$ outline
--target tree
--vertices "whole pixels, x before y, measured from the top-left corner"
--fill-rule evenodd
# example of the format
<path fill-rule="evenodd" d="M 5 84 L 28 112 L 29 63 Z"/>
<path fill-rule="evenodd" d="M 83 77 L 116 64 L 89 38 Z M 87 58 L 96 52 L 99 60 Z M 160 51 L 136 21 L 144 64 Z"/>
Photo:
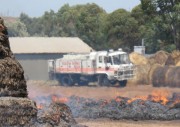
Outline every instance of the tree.
<path fill-rule="evenodd" d="M 135 45 L 139 44 L 140 40 L 140 37 L 138 29 L 138 22 L 132 17 L 130 13 L 123 9 L 119 9 L 115 11 L 108 15 L 107 20 L 106 28 L 107 36 L 107 40 L 110 48 L 115 48 L 121 47 L 128 51 L 132 51 L 134 46 Z"/>
<path fill-rule="evenodd" d="M 61 28 L 59 32 L 60 32 L 62 36 L 70 36 L 72 37 L 77 36 L 76 25 L 76 20 L 78 12 L 76 11 L 75 7 L 71 7 L 67 4 L 65 4 L 65 5 L 61 7 L 58 11 L 56 15 L 57 15 L 57 23 L 58 21 L 57 25 L 60 29 Z"/>
<path fill-rule="evenodd" d="M 8 35 L 11 37 L 18 37 L 16 36 L 21 37 L 25 37 L 29 36 L 28 31 L 27 33 L 27 29 L 24 23 L 23 23 L 18 20 L 14 22 L 6 22 L 6 25 L 8 29 Z"/>
<path fill-rule="evenodd" d="M 105 41 L 105 37 L 103 31 L 103 22 L 105 22 L 106 12 L 101 8 L 97 5 L 93 3 L 94 4 L 88 4 L 81 6 L 80 5 L 76 7 L 79 13 L 78 14 L 76 24 L 76 29 L 79 37 L 86 42 L 95 49 L 100 49 L 102 48 Z"/>
<path fill-rule="evenodd" d="M 151 17 L 156 21 L 157 29 L 158 29 L 161 34 L 161 36 L 163 32 L 164 32 L 164 36 L 162 36 L 160 38 L 161 42 L 166 43 L 167 39 L 166 35 L 170 34 L 171 36 L 168 37 L 169 41 L 171 42 L 167 42 L 172 44 L 172 43 L 176 45 L 176 48 L 180 50 L 180 15 L 179 17 L 180 9 L 180 1 L 178 0 L 141 0 L 142 8 L 146 14 L 147 14 Z M 161 33 L 160 31 L 162 30 L 163 30 Z"/>

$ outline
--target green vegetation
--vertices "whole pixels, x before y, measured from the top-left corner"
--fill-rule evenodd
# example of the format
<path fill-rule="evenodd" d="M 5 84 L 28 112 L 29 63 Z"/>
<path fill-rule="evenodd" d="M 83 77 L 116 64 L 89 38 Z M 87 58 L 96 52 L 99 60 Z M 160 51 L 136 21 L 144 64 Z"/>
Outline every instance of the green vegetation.
<path fill-rule="evenodd" d="M 111 48 L 116 49 L 120 47 L 129 52 L 133 50 L 133 45 L 141 45 L 142 38 L 144 38 L 147 53 L 152 53 L 158 50 L 165 50 L 169 52 L 175 49 L 180 49 L 180 4 L 179 0 L 141 0 L 141 4 L 137 6 L 130 12 L 123 9 L 118 9 L 113 12 L 108 14 L 104 9 L 93 3 L 91 4 L 71 6 L 67 4 L 62 7 L 56 12 L 52 11 L 46 12 L 40 17 L 32 18 L 27 15 L 22 13 L 19 18 L 21 20 L 16 23 L 12 23 L 7 25 L 9 28 L 9 36 L 45 36 L 50 37 L 54 36 L 65 37 L 79 37 L 85 42 L 96 50 L 107 49 Z"/>

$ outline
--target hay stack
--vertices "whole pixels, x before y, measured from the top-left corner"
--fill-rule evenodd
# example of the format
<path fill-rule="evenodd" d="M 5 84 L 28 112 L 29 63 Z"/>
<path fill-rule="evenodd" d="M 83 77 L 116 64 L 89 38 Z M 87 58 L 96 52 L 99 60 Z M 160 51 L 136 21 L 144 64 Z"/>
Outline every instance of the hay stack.
<path fill-rule="evenodd" d="M 148 64 L 148 59 L 142 55 L 138 53 L 134 52 L 130 54 L 129 55 L 130 60 L 135 66 L 136 64 L 135 69 L 135 75 L 131 81 L 132 82 L 136 84 L 149 84 L 148 73 L 150 69 L 150 64 Z"/>
<path fill-rule="evenodd" d="M 180 62 L 179 60 L 176 64 L 176 66 L 180 66 Z"/>
<path fill-rule="evenodd" d="M 130 60 L 133 64 L 138 65 L 144 65 L 148 63 L 148 59 L 142 55 L 138 53 L 134 52 L 130 54 L 129 55 Z"/>
<path fill-rule="evenodd" d="M 154 54 L 154 55 L 149 58 L 149 62 L 152 64 L 156 64 L 165 65 L 165 64 L 168 58 L 169 55 L 170 54 L 164 51 L 158 51 L 158 52 Z"/>
<path fill-rule="evenodd" d="M 12 52 L 11 51 L 8 38 L 8 34 L 7 29 L 4 25 L 3 19 L 1 17 L 0 19 L 0 75 L 0 94 L 1 98 L 3 96 L 24 97 L 27 97 L 27 90 L 26 81 L 25 81 L 23 68 L 21 66 L 18 61 L 15 60 Z"/>
<path fill-rule="evenodd" d="M 157 87 L 161 86 L 176 87 L 180 87 L 180 67 L 170 66 L 158 66 L 160 67 L 156 67 L 152 74 L 152 82 L 153 86 Z"/>
<path fill-rule="evenodd" d="M 149 84 L 149 78 L 148 74 L 151 68 L 150 64 L 145 64 L 147 65 L 139 65 L 135 66 L 135 75 L 131 81 L 132 82 L 136 84 Z"/>
<path fill-rule="evenodd" d="M 36 120 L 37 116 L 37 110 L 34 101 L 29 100 L 31 99 L 24 98 L 6 97 L 1 97 L 0 100 L 0 126 L 3 127 L 20 127 L 29 126 L 29 127 L 33 125 L 35 120 Z"/>
<path fill-rule="evenodd" d="M 180 51 L 176 50 L 174 51 L 169 55 L 168 59 L 167 59 L 165 64 L 168 65 L 178 65 L 178 64 L 180 61 Z"/>
<path fill-rule="evenodd" d="M 53 102 L 47 107 L 43 107 L 43 109 L 41 109 L 38 113 L 38 119 L 39 123 L 46 123 L 56 126 L 60 125 L 64 127 L 68 127 L 74 125 L 76 125 L 77 124 L 75 120 L 72 115 L 71 111 L 69 107 L 63 103 L 57 102 Z"/>
<path fill-rule="evenodd" d="M 154 79 L 152 79 L 154 71 L 159 67 L 162 67 L 162 65 L 158 64 L 153 64 L 155 65 L 151 65 L 151 67 L 148 73 L 149 84 L 152 84 L 152 80 Z"/>

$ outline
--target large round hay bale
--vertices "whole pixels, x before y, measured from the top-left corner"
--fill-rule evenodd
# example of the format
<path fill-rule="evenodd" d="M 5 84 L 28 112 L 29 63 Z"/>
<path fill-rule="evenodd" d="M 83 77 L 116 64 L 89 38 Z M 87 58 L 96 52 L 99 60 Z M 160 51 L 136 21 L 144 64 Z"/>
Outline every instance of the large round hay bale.
<path fill-rule="evenodd" d="M 159 51 L 157 52 L 152 56 L 148 59 L 152 62 L 151 63 L 157 64 L 164 65 L 165 65 L 165 63 L 169 55 L 170 54 L 164 51 Z"/>
<path fill-rule="evenodd" d="M 150 64 L 145 64 L 147 65 L 139 65 L 135 66 L 135 75 L 132 80 L 133 83 L 138 84 L 149 84 L 149 79 L 148 74 L 151 67 Z"/>
<path fill-rule="evenodd" d="M 169 67 L 167 72 L 166 75 L 166 86 L 173 87 L 180 87 L 180 67 Z"/>
<path fill-rule="evenodd" d="M 130 54 L 129 53 L 130 60 L 133 64 L 138 65 L 144 65 L 148 63 L 148 59 L 142 55 L 138 53 L 134 52 Z"/>
<path fill-rule="evenodd" d="M 176 66 L 180 66 L 180 62 L 179 60 L 176 64 Z"/>
<path fill-rule="evenodd" d="M 148 73 L 149 83 L 150 84 L 152 84 L 152 78 L 153 74 L 156 69 L 156 68 L 161 67 L 163 66 L 159 64 L 153 64 L 153 66 L 152 64 Z"/>
<path fill-rule="evenodd" d="M 165 64 L 168 65 L 176 65 L 180 60 L 180 51 L 176 50 L 172 52 L 169 56 Z"/>
<path fill-rule="evenodd" d="M 159 67 L 155 67 L 157 68 L 153 71 L 152 76 L 152 82 L 153 86 L 158 87 L 162 86 L 175 87 L 180 87 L 180 67 L 166 66 L 162 67 L 163 66 Z"/>

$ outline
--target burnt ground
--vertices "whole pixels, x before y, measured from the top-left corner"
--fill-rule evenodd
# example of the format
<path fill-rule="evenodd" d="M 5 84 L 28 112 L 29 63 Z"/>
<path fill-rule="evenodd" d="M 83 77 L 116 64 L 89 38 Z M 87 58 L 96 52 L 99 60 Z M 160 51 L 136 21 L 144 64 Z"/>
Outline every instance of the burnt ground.
<path fill-rule="evenodd" d="M 88 87 L 87 86 L 81 87 L 65 87 L 59 86 L 58 87 L 57 82 L 53 82 L 45 81 L 47 82 L 41 81 L 29 81 L 27 82 L 29 97 L 33 98 L 37 96 L 48 96 L 53 94 L 57 94 L 65 97 L 69 97 L 74 95 L 80 97 L 98 99 L 113 99 L 118 96 L 127 97 L 132 98 L 138 96 L 146 96 L 151 94 L 155 91 L 161 91 L 161 93 L 172 95 L 170 94 L 174 93 L 180 93 L 180 88 L 170 88 L 166 87 L 162 88 L 155 88 L 149 85 L 140 85 L 128 84 L 127 87 L 123 88 L 115 87 L 98 87 L 94 86 Z M 107 127 L 125 127 L 123 126 L 130 127 L 144 127 L 142 126 L 153 127 L 157 126 L 162 127 L 160 126 L 167 127 L 178 127 L 180 124 L 180 120 L 163 121 L 147 120 L 140 120 L 136 121 L 130 120 L 118 120 L 102 119 L 104 118 L 98 119 L 85 119 L 77 118 L 76 121 L 81 124 L 86 125 L 90 127 L 102 127 L 100 126 Z"/>

